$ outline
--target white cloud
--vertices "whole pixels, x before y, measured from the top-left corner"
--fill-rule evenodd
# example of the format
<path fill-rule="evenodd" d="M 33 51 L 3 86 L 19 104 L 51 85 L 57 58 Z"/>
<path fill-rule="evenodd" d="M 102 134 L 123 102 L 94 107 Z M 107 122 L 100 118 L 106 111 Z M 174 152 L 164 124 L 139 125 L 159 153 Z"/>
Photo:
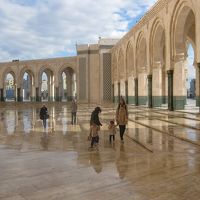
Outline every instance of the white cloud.
<path fill-rule="evenodd" d="M 142 0 L 138 1 L 134 0 L 114 0 L 110 1 L 106 0 L 97 1 L 91 0 L 83 0 L 85 1 L 75 0 L 71 1 L 67 0 L 0 0 L 0 24 L 1 28 L 0 35 L 0 61 L 16 59 L 33 59 L 53 57 L 62 53 L 60 52 L 66 52 L 66 56 L 75 51 L 75 43 L 90 43 L 97 42 L 98 36 L 105 37 L 122 37 L 127 32 L 129 22 L 139 14 L 143 13 L 145 9 L 149 8 L 156 0 Z"/>

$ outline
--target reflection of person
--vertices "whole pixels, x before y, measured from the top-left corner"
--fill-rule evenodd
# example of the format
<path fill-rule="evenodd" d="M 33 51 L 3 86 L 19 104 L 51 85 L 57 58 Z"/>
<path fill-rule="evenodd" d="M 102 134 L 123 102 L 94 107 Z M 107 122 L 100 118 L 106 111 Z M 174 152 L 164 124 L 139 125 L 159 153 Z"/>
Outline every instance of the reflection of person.
<path fill-rule="evenodd" d="M 117 159 L 116 164 L 117 170 L 119 174 L 119 176 L 122 180 L 124 178 L 128 167 L 128 159 L 124 150 L 124 145 L 121 144 L 120 147 L 119 157 Z"/>
<path fill-rule="evenodd" d="M 109 133 L 110 134 L 109 137 L 110 144 L 111 143 L 113 138 L 113 143 L 115 141 L 116 127 L 118 125 L 115 125 L 114 121 L 111 120 L 109 126 L 108 125 Z"/>
<path fill-rule="evenodd" d="M 99 141 L 99 137 L 98 133 L 100 129 L 100 126 L 102 126 L 101 122 L 99 120 L 99 113 L 101 113 L 101 109 L 100 107 L 96 107 L 94 111 L 92 112 L 90 122 L 90 128 L 91 144 L 91 148 L 93 148 L 93 145 L 96 144 L 98 145 Z"/>
<path fill-rule="evenodd" d="M 71 106 L 71 124 L 76 124 L 76 120 L 77 108 L 77 103 L 73 98 Z"/>
<path fill-rule="evenodd" d="M 46 127 L 46 121 L 48 118 L 48 110 L 46 106 L 44 104 L 43 106 L 40 110 L 40 119 L 43 120 L 43 125 L 45 129 Z"/>
<path fill-rule="evenodd" d="M 123 142 L 123 136 L 125 132 L 127 121 L 128 123 L 128 112 L 126 104 L 123 98 L 121 96 L 120 100 L 116 113 L 116 119 L 118 126 L 119 124 L 120 134 L 121 141 L 123 144 L 124 140 Z"/>
<path fill-rule="evenodd" d="M 92 152 L 90 155 L 90 163 L 96 172 L 99 173 L 102 171 L 102 164 L 99 152 Z"/>
<path fill-rule="evenodd" d="M 44 150 L 47 150 L 48 149 L 49 137 L 45 132 L 41 138 L 41 142 L 40 143 Z"/>

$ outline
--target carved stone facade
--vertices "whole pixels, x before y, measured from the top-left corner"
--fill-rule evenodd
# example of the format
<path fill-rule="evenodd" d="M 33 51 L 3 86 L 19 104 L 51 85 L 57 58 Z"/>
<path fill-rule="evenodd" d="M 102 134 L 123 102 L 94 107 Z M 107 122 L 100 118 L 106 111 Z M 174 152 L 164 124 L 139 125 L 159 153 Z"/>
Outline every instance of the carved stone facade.
<path fill-rule="evenodd" d="M 5 101 L 6 97 L 5 78 L 8 73 L 12 74 L 14 78 L 15 98 L 18 101 L 23 101 L 22 95 L 23 76 L 26 71 L 29 74 L 32 82 L 31 89 L 31 101 L 41 101 L 41 93 L 42 73 L 45 72 L 48 77 L 48 101 L 63 101 L 62 74 L 65 71 L 67 79 L 67 95 L 69 100 L 76 96 L 80 102 L 93 103 L 100 103 L 113 100 L 117 102 L 120 95 L 125 96 L 127 103 L 138 105 L 147 105 L 150 107 L 159 107 L 163 104 L 168 104 L 169 110 L 180 109 L 184 109 L 186 101 L 186 86 L 185 82 L 186 76 L 187 56 L 187 52 L 189 44 L 193 47 L 195 56 L 194 61 L 194 65 L 196 69 L 196 101 L 199 106 L 200 97 L 200 33 L 200 0 L 159 0 L 131 30 L 120 40 L 104 39 L 100 39 L 98 44 L 84 45 L 77 45 L 77 57 L 59 58 L 43 60 L 27 61 L 18 61 L 7 63 L 0 63 L 0 73 L 2 78 L 0 82 L 1 101 Z M 71 89 L 73 84 L 76 90 Z M 76 78 L 73 78 L 74 73 Z"/>
<path fill-rule="evenodd" d="M 106 39 L 100 39 L 98 44 L 86 45 L 77 45 L 77 56 L 72 57 L 49 59 L 33 60 L 23 61 L 13 60 L 12 62 L 0 63 L 0 73 L 1 77 L 0 84 L 0 101 L 8 101 L 7 93 L 6 78 L 8 74 L 13 77 L 12 86 L 14 95 L 13 100 L 18 102 L 24 101 L 24 90 L 23 86 L 24 81 L 23 77 L 26 72 L 29 76 L 30 87 L 29 91 L 30 95 L 29 101 L 43 101 L 42 94 L 42 82 L 44 81 L 42 77 L 43 73 L 45 73 L 47 77 L 46 83 L 47 91 L 47 99 L 44 101 L 68 101 L 73 98 L 77 98 L 79 102 L 94 103 L 100 103 L 104 101 L 111 101 L 112 99 L 111 64 L 111 56 L 110 49 L 115 45 L 118 40 Z M 62 74 L 66 73 L 65 84 L 67 88 L 63 88 L 63 79 Z"/>
<path fill-rule="evenodd" d="M 141 105 L 149 105 L 149 107 L 156 107 L 168 103 L 168 107 L 170 110 L 179 109 L 184 109 L 186 101 L 186 73 L 188 44 L 191 44 L 194 50 L 195 56 L 194 64 L 196 68 L 196 86 L 197 106 L 199 103 L 199 87 L 200 83 L 199 78 L 199 68 L 198 68 L 200 61 L 200 34 L 198 34 L 200 30 L 200 0 L 158 0 L 157 2 L 144 16 L 112 49 L 112 82 L 114 90 L 114 98 L 117 102 L 120 95 L 124 96 L 129 103 Z M 126 95 L 124 91 L 128 91 Z"/>

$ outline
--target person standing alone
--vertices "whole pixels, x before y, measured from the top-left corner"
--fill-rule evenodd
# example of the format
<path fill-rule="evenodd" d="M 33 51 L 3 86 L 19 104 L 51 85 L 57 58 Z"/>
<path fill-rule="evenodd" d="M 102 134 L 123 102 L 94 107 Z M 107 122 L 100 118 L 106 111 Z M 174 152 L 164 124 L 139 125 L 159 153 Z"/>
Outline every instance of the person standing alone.
<path fill-rule="evenodd" d="M 48 111 L 47 107 L 44 105 L 43 106 L 40 110 L 40 119 L 43 120 L 43 126 L 46 130 L 46 120 L 49 118 Z"/>
<path fill-rule="evenodd" d="M 71 108 L 71 122 L 72 126 L 73 124 L 77 124 L 76 123 L 77 119 L 76 121 L 77 115 L 76 117 L 77 111 L 77 104 L 76 100 L 73 99 L 72 101 Z"/>
<path fill-rule="evenodd" d="M 123 136 L 125 132 L 127 123 L 128 123 L 128 112 L 126 104 L 123 98 L 121 96 L 120 100 L 116 113 L 116 121 L 119 126 L 120 134 L 121 142 L 124 143 Z"/>

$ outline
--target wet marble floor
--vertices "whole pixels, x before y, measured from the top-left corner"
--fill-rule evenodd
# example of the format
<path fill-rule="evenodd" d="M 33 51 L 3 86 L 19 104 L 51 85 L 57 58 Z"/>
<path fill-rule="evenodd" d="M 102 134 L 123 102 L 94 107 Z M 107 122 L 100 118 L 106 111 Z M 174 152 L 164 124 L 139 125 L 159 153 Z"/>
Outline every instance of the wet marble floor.
<path fill-rule="evenodd" d="M 43 130 L 41 121 L 39 118 L 39 111 L 40 105 L 36 104 L 28 104 L 15 106 L 9 105 L 0 108 L 0 199 L 11 200 L 91 200 L 164 200 L 200 200 L 200 134 L 199 130 L 200 118 L 198 115 L 186 113 L 164 111 L 156 109 L 139 108 L 132 106 L 129 107 L 129 121 L 124 144 L 120 144 L 118 132 L 115 143 L 109 144 L 109 134 L 107 129 L 108 123 L 115 115 L 115 109 L 114 105 L 106 105 L 102 106 L 102 112 L 100 116 L 103 126 L 100 133 L 100 144 L 99 151 L 95 150 L 88 150 L 89 144 L 87 140 L 89 129 L 89 119 L 94 106 L 84 105 L 79 105 L 77 125 L 70 125 L 71 118 L 69 106 L 62 104 L 53 105 L 49 104 L 48 108 L 50 116 L 47 129 Z"/>

